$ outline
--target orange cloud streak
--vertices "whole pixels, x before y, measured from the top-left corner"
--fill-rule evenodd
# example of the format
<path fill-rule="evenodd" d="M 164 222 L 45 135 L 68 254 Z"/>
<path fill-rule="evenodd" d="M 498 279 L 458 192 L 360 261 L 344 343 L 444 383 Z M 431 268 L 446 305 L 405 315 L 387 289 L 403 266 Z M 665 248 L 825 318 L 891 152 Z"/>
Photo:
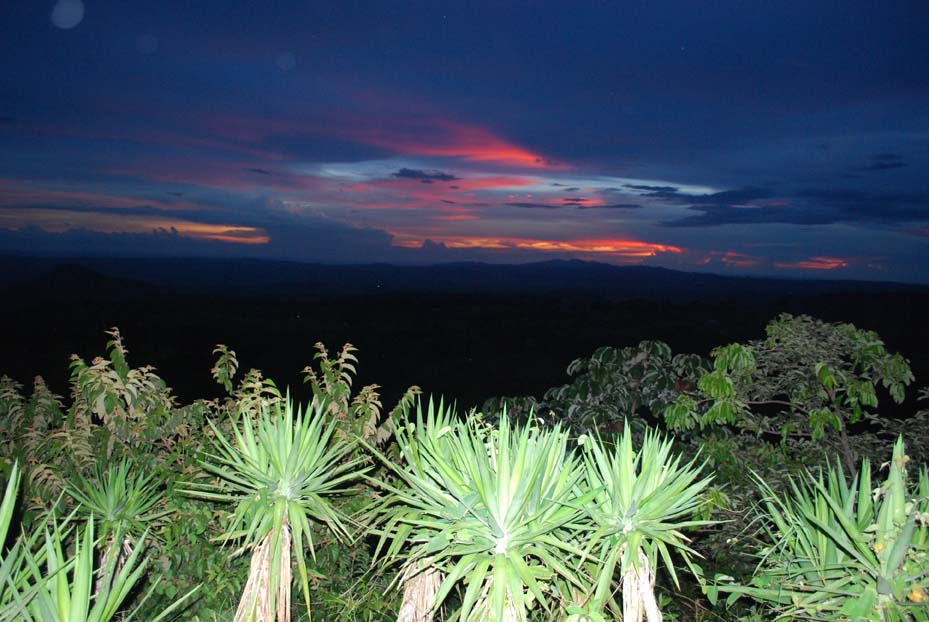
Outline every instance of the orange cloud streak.
<path fill-rule="evenodd" d="M 652 257 L 661 252 L 681 253 L 681 248 L 675 246 L 649 243 L 643 241 L 623 239 L 600 239 L 554 240 L 508 237 L 462 236 L 436 236 L 416 237 L 396 232 L 390 232 L 395 236 L 394 245 L 410 248 L 419 248 L 423 246 L 425 239 L 443 243 L 447 248 L 468 249 L 513 250 L 529 250 L 545 252 L 608 254 L 631 258 L 641 258 Z"/>
<path fill-rule="evenodd" d="M 831 270 L 848 267 L 848 260 L 843 258 L 825 257 L 819 256 L 817 257 L 812 257 L 806 260 L 794 262 L 775 262 L 774 266 L 778 268 L 791 269 Z"/>
<path fill-rule="evenodd" d="M 199 239 L 224 242 L 236 244 L 255 245 L 267 244 L 271 240 L 270 236 L 261 234 L 251 235 L 247 237 L 217 233 L 206 233 L 197 235 L 189 235 L 188 237 Z M 241 230 L 241 228 L 235 228 L 231 229 L 227 229 L 226 232 L 236 232 Z M 249 233 L 261 231 L 257 229 L 247 228 Z M 179 232 L 182 236 L 185 234 Z"/>
<path fill-rule="evenodd" d="M 466 210 L 460 210 L 458 211 L 454 211 L 450 213 L 442 213 L 433 217 L 434 220 L 447 221 L 468 221 L 479 220 L 481 216 Z"/>
<path fill-rule="evenodd" d="M 249 245 L 270 243 L 270 236 L 261 228 L 228 224 L 194 222 L 178 219 L 153 217 L 141 215 L 116 215 L 112 213 L 90 212 L 66 212 L 64 216 L 60 210 L 54 210 L 24 208 L 20 209 L 0 210 L 0 228 L 16 230 L 31 226 L 36 226 L 51 233 L 62 233 L 76 229 L 83 229 L 106 234 L 148 234 L 158 232 L 171 232 L 183 237 Z"/>
<path fill-rule="evenodd" d="M 163 200 L 114 195 L 84 191 L 36 187 L 15 179 L 0 179 L 0 206 L 9 207 L 0 211 L 0 228 L 15 229 L 37 226 L 51 233 L 62 233 L 75 229 L 85 229 L 102 233 L 151 233 L 158 230 L 173 231 L 182 237 L 242 244 L 267 244 L 271 239 L 263 229 L 244 226 L 196 222 L 170 217 L 170 211 L 214 211 L 216 209 L 185 200 Z M 166 216 L 128 213 L 124 211 L 141 207 L 149 207 L 164 211 Z M 38 207 L 22 207 L 31 204 L 52 204 L 72 209 L 50 209 Z"/>

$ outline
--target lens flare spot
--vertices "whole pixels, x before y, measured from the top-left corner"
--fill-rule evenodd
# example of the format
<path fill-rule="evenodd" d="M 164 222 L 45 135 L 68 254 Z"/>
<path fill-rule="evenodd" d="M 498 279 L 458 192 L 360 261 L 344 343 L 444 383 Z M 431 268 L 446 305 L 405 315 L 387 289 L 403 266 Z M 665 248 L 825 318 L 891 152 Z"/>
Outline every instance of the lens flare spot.
<path fill-rule="evenodd" d="M 59 0 L 53 7 L 50 18 L 53 24 L 57 27 L 64 30 L 72 29 L 81 23 L 84 17 L 85 9 L 82 0 Z"/>
<path fill-rule="evenodd" d="M 276 58 L 275 62 L 280 70 L 286 72 L 292 70 L 296 64 L 296 58 L 294 54 L 288 50 L 279 54 Z"/>

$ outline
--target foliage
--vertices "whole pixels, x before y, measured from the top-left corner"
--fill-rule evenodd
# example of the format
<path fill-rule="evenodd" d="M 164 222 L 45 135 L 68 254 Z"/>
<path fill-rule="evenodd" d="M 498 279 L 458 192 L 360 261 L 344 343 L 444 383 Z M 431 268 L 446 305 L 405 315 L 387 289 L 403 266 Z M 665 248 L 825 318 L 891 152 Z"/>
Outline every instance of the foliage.
<path fill-rule="evenodd" d="M 35 377 L 32 392 L 28 399 L 21 394 L 22 386 L 6 376 L 1 376 L 0 381 L 0 449 L 2 456 L 10 459 L 17 460 L 22 464 L 34 460 L 36 453 L 35 449 L 45 440 L 51 430 L 61 423 L 63 416 L 62 398 L 50 391 L 41 376 Z"/>
<path fill-rule="evenodd" d="M 133 538 L 124 539 L 123 560 L 132 541 L 148 527 L 151 565 L 164 579 L 157 584 L 151 601 L 155 608 L 168 604 L 194 584 L 209 583 L 211 590 L 202 594 L 191 614 L 192 619 L 224 618 L 234 603 L 248 570 L 210 541 L 223 533 L 223 504 L 217 501 L 197 500 L 178 492 L 198 475 L 201 447 L 210 445 L 214 434 L 208 419 L 229 436 L 232 422 L 241 413 L 256 421 L 263 407 L 272 407 L 285 399 L 272 381 L 253 368 L 241 374 L 235 351 L 221 344 L 213 351 L 217 358 L 211 374 L 224 389 L 227 397 L 178 406 L 165 384 L 150 366 L 134 369 L 128 365 L 128 353 L 118 329 L 108 331 L 107 355 L 88 364 L 73 356 L 71 402 L 68 408 L 37 376 L 31 396 L 23 396 L 22 387 L 6 376 L 0 379 L 0 460 L 26 463 L 25 493 L 29 502 L 23 518 L 29 524 L 39 524 L 63 491 L 68 491 L 55 511 L 79 510 L 75 518 L 87 519 L 92 509 L 105 540 L 117 525 L 129 523 Z M 322 538 L 323 560 L 309 560 L 308 569 L 314 588 L 330 601 L 361 580 L 371 560 L 367 549 L 356 550 L 314 531 L 314 539 Z M 336 435 L 344 440 L 353 439 L 358 418 L 383 428 L 380 400 L 374 385 L 362 388 L 363 398 L 350 396 L 353 368 L 338 370 L 339 377 L 319 384 L 318 399 L 325 400 L 327 391 L 338 394 L 353 409 L 336 415 Z M 383 588 L 353 594 L 359 616 L 381 613 L 389 600 Z M 370 490 L 337 501 L 343 512 L 354 513 L 366 505 Z M 398 412 L 410 403 L 419 389 L 412 387 L 393 411 Z M 351 459 L 370 460 L 366 453 L 354 445 Z M 353 563 L 324 566 L 326 559 L 353 559 Z M 328 365 L 328 373 L 339 366 Z"/>
<path fill-rule="evenodd" d="M 396 446 L 388 442 L 393 433 L 394 420 L 402 418 L 421 392 L 417 386 L 409 387 L 392 410 L 385 414 L 378 391 L 379 385 L 365 385 L 353 396 L 353 382 L 358 362 L 354 345 L 345 344 L 334 359 L 322 343 L 315 343 L 314 363 L 303 368 L 304 383 L 310 386 L 314 400 L 329 403 L 328 414 L 334 423 L 336 437 L 349 441 L 353 449 L 349 459 L 362 461 L 370 474 L 383 472 L 383 467 L 372 460 L 372 455 L 364 446 L 369 443 L 396 458 Z M 389 579 L 371 572 L 373 560 L 370 548 L 343 542 L 322 531 L 319 535 L 321 546 L 314 558 L 308 560 L 308 569 L 313 577 L 318 603 L 315 610 L 324 619 L 363 619 L 367 621 L 392 618 L 397 604 L 397 596 L 389 587 Z M 365 481 L 356 486 L 352 495 L 338 499 L 338 508 L 347 515 L 355 515 L 366 510 L 377 494 L 376 489 Z"/>
<path fill-rule="evenodd" d="M 859 472 L 848 481 L 840 465 L 835 465 L 817 476 L 808 473 L 802 478 L 791 480 L 790 493 L 784 498 L 759 479 L 763 499 L 759 514 L 767 536 L 754 577 L 748 585 L 724 585 L 709 592 L 715 598 L 719 590 L 730 592 L 729 603 L 744 594 L 768 605 L 779 619 L 846 620 L 878 621 L 929 620 L 929 497 L 929 474 L 924 466 L 920 471 L 917 484 L 907 484 L 907 458 L 901 437 L 894 445 L 887 478 L 880 487 L 872 491 L 869 462 L 865 458 Z"/>
<path fill-rule="evenodd" d="M 317 371 L 310 364 L 303 369 L 304 382 L 311 386 L 314 399 L 323 400 L 328 404 L 328 412 L 335 421 L 339 435 L 345 438 L 359 439 L 376 446 L 382 446 L 392 436 L 394 417 L 406 411 L 420 393 L 420 388 L 415 386 L 408 388 L 394 409 L 384 418 L 383 407 L 378 392 L 379 385 L 366 385 L 355 396 L 351 397 L 353 376 L 357 373 L 357 349 L 349 343 L 345 344 L 336 359 L 331 358 L 323 343 L 317 342 L 314 347 L 317 351 L 313 359 L 320 365 Z"/>
<path fill-rule="evenodd" d="M 312 386 L 314 404 L 324 405 L 325 416 L 333 427 L 332 438 L 352 448 L 343 457 L 343 462 L 354 465 L 370 461 L 368 454 L 354 441 L 360 436 L 366 440 L 379 445 L 383 444 L 390 424 L 390 416 L 397 415 L 407 407 L 419 392 L 417 387 L 409 388 L 385 421 L 376 385 L 363 386 L 356 396 L 352 397 L 352 385 L 357 363 L 356 349 L 349 344 L 345 345 L 337 358 L 331 359 L 324 345 L 317 342 L 314 360 L 320 368 L 316 370 L 309 364 L 303 371 L 305 381 Z M 394 601 L 387 595 L 386 582 L 378 589 L 379 578 L 367 574 L 371 558 L 368 549 L 351 546 L 319 523 L 311 522 L 308 540 L 313 539 L 320 547 L 310 559 L 299 558 L 306 564 L 307 580 L 321 601 L 316 608 L 323 614 L 333 617 L 357 615 L 369 620 L 372 616 L 381 616 Z M 254 369 L 245 374 L 237 388 L 231 388 L 239 365 L 235 352 L 220 343 L 213 351 L 218 357 L 212 372 L 214 379 L 226 389 L 228 397 L 210 409 L 215 413 L 212 419 L 217 428 L 231 434 L 231 428 L 226 422 L 249 420 L 257 423 L 263 409 L 279 407 L 285 401 L 273 382 Z M 366 508 L 373 493 L 367 486 L 354 489 L 353 494 L 331 499 L 337 512 L 347 516 Z M 208 569 L 209 576 L 228 575 L 223 568 Z M 201 522 L 209 517 L 200 510 Z M 369 589 L 357 589 L 362 582 L 367 585 Z M 201 508 L 193 507 L 187 511 L 195 513 Z M 221 512 L 222 508 L 214 505 L 214 512 Z"/>
<path fill-rule="evenodd" d="M 117 328 L 113 328 L 106 333 L 113 337 L 107 344 L 109 358 L 96 357 L 89 366 L 80 356 L 73 355 L 71 364 L 75 406 L 68 415 L 75 419 L 94 419 L 102 423 L 107 433 L 101 438 L 103 450 L 96 455 L 111 459 L 118 444 L 125 449 L 133 449 L 143 443 L 158 443 L 164 440 L 151 434 L 163 424 L 170 416 L 174 401 L 163 380 L 155 374 L 153 367 L 130 368 L 127 359 L 128 351 Z"/>
<path fill-rule="evenodd" d="M 26 570 L 23 549 L 32 547 L 32 543 L 17 537 L 13 545 L 7 548 L 6 543 L 13 520 L 17 495 L 20 483 L 20 472 L 18 463 L 14 462 L 4 489 L 4 495 L 0 507 L 0 621 L 5 622 L 12 619 L 12 609 L 16 604 L 16 597 L 24 588 L 26 584 Z"/>
<path fill-rule="evenodd" d="M 690 429 L 718 424 L 731 424 L 756 434 L 815 444 L 822 443 L 830 429 L 838 434 L 838 447 L 847 469 L 854 470 L 856 457 L 849 438 L 849 426 L 862 422 L 881 423 L 874 410 L 878 407 L 878 387 L 885 389 L 896 403 L 903 402 L 906 387 L 914 378 L 907 362 L 900 354 L 888 352 L 877 334 L 848 324 L 831 324 L 805 316 L 783 314 L 766 326 L 767 338 L 745 344 L 730 344 L 713 350 L 713 369 L 699 380 L 696 391 L 680 397 L 665 413 L 671 429 Z"/>
<path fill-rule="evenodd" d="M 871 456 L 876 460 L 886 460 L 888 440 L 905 432 L 912 455 L 929 459 L 929 409 L 903 421 L 879 415 L 877 400 L 885 392 L 896 402 L 913 378 L 904 357 L 887 351 L 877 334 L 846 324 L 831 324 L 803 316 L 782 315 L 769 323 L 765 339 L 716 348 L 710 363 L 695 355 L 674 355 L 660 342 L 643 342 L 634 347 L 598 349 L 592 357 L 575 360 L 568 369 L 574 381 L 547 391 L 541 401 L 530 397 L 487 400 L 484 410 L 506 404 L 523 418 L 534 417 L 571 426 L 578 433 L 596 429 L 608 440 L 632 426 L 633 439 L 641 439 L 646 425 L 657 424 L 676 434 L 680 450 L 692 458 L 699 453 L 716 479 L 707 490 L 701 518 L 719 518 L 719 523 L 694 530 L 692 547 L 707 557 L 710 568 L 735 576 L 749 576 L 754 565 L 750 546 L 759 526 L 746 519 L 759 494 L 748 472 L 757 471 L 775 492 L 790 489 L 790 479 L 802 474 L 805 468 L 824 464 L 827 456 L 841 455 L 849 471 L 849 456 Z"/>
<path fill-rule="evenodd" d="M 31 398 L 10 399 L 7 403 L 23 405 L 14 421 L 14 445 L 21 449 L 10 457 L 23 459 L 28 466 L 27 509 L 24 519 L 27 525 L 37 522 L 45 513 L 77 510 L 76 518 L 86 518 L 95 513 L 104 538 L 111 539 L 120 526 L 125 528 L 121 554 L 116 555 L 118 564 L 127 557 L 133 540 L 146 528 L 150 529 L 149 551 L 154 565 L 164 571 L 172 569 L 155 588 L 154 607 L 166 606 L 191 586 L 212 579 L 212 588 L 205 600 L 216 601 L 228 593 L 229 574 L 235 570 L 228 565 L 223 554 L 204 539 L 205 530 L 218 530 L 218 523 L 208 512 L 205 526 L 203 513 L 181 500 L 173 491 L 180 480 L 194 471 L 206 415 L 213 406 L 205 401 L 178 408 L 165 384 L 149 365 L 135 369 L 128 366 L 128 351 L 117 328 L 109 330 L 108 357 L 97 357 L 87 366 L 80 357 L 72 356 L 71 405 L 64 410 L 61 399 L 49 392 L 39 377 Z M 55 503 L 63 491 L 68 491 L 56 508 Z"/>
<path fill-rule="evenodd" d="M 12 417 L 13 437 L 28 457 L 30 486 L 35 507 L 41 507 L 40 499 L 53 500 L 69 485 L 68 480 L 73 476 L 93 477 L 96 468 L 130 460 L 139 470 L 157 474 L 156 479 L 169 482 L 191 462 L 197 448 L 196 430 L 202 421 L 203 409 L 195 405 L 178 409 L 170 390 L 150 365 L 132 369 L 127 362 L 128 351 L 118 330 L 114 328 L 106 332 L 113 338 L 107 343 L 108 358 L 96 357 L 90 365 L 74 354 L 71 365 L 72 401 L 66 412 L 61 412 L 61 399 L 49 392 L 39 378 L 28 406 L 21 409 L 21 418 Z"/>
<path fill-rule="evenodd" d="M 903 356 L 888 352 L 876 334 L 847 325 L 784 315 L 769 324 L 765 339 L 716 348 L 711 362 L 647 341 L 631 347 L 603 348 L 570 364 L 570 382 L 536 398 L 498 398 L 461 420 L 451 409 L 413 410 L 419 390 L 412 386 L 390 412 L 382 406 L 377 384 L 356 388 L 357 352 L 349 343 L 332 354 L 319 342 L 302 376 L 314 399 L 304 414 L 260 370 L 241 368 L 234 350 L 217 344 L 212 374 L 224 396 L 180 405 L 152 366 L 132 367 L 120 331 L 111 328 L 104 357 L 72 358 L 69 400 L 58 396 L 37 376 L 29 393 L 12 379 L 0 376 L 0 469 L 22 484 L 20 509 L 9 486 L 0 514 L 11 526 L 0 562 L 0 610 L 22 619 L 27 601 L 82 597 L 76 556 L 97 572 L 83 616 L 104 600 L 100 576 L 141 575 L 115 613 L 148 621 L 196 584 L 210 585 L 183 614 L 189 620 L 229 619 L 251 569 L 216 540 L 233 540 L 267 568 L 275 566 L 288 595 L 293 564 L 306 602 L 312 593 L 316 618 L 376 621 L 397 618 L 428 622 L 436 617 L 600 621 L 645 603 L 648 618 L 690 619 L 704 615 L 756 620 L 779 616 L 842 619 L 841 593 L 861 607 L 874 597 L 887 619 L 918 617 L 927 586 L 924 563 L 929 491 L 925 468 L 900 498 L 894 483 L 870 491 L 870 468 L 848 458 L 869 457 L 874 464 L 887 460 L 888 439 L 905 432 L 910 456 L 929 459 L 929 409 L 898 422 L 879 410 L 879 399 L 901 400 L 913 377 Z M 338 452 L 327 464 L 337 475 L 323 501 L 342 527 L 298 513 L 323 506 L 303 501 L 281 512 L 272 479 L 257 480 L 275 464 L 267 456 L 294 450 L 310 419 Z M 722 577 L 708 594 L 742 595 L 729 610 L 707 611 L 694 554 L 710 558 L 700 563 Z M 910 521 L 882 523 L 882 508 L 896 506 L 899 497 Z M 827 593 L 793 572 L 802 567 L 818 580 L 843 579 Z M 651 428 L 656 424 L 676 432 L 677 457 Z M 906 551 L 897 569 L 880 565 L 901 546 Z M 243 448 L 273 447 L 257 462 L 241 453 Z M 864 498 L 870 499 L 870 522 L 857 523 Z M 373 520 L 374 539 L 366 537 L 356 519 Z M 367 478 L 339 493 L 360 470 Z M 828 467 L 819 477 L 806 474 L 819 464 Z M 715 476 L 710 485 L 696 465 Z M 825 461 L 840 455 L 843 467 Z M 842 568 L 822 564 L 841 558 Z"/>

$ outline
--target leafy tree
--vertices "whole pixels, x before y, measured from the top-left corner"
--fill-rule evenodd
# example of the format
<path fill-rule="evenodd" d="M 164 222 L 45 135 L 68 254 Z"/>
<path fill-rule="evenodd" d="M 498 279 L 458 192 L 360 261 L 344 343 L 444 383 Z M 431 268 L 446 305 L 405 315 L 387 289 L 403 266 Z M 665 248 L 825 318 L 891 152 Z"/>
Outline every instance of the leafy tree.
<path fill-rule="evenodd" d="M 318 341 L 314 346 L 317 351 L 314 358 L 319 367 L 318 371 L 310 364 L 303 369 L 305 383 L 310 385 L 315 399 L 327 401 L 329 414 L 335 419 L 338 433 L 345 438 L 357 438 L 376 446 L 382 446 L 392 436 L 395 416 L 406 411 L 421 392 L 418 386 L 409 387 L 393 410 L 385 416 L 383 412 L 383 406 L 378 393 L 379 385 L 374 384 L 363 387 L 352 397 L 352 385 L 358 360 L 355 354 L 358 350 L 348 342 L 344 345 L 337 358 L 330 357 L 325 345 Z"/>
<path fill-rule="evenodd" d="M 703 358 L 692 354 L 673 354 L 669 346 L 661 341 L 642 341 L 638 345 L 622 348 L 600 347 L 589 357 L 576 359 L 567 367 L 567 374 L 573 378 L 572 383 L 548 389 L 540 401 L 530 398 L 497 398 L 487 401 L 482 409 L 488 413 L 502 412 L 504 404 L 510 415 L 519 418 L 528 417 L 530 413 L 567 426 L 579 433 L 600 429 L 606 431 L 620 428 L 624 422 L 658 415 L 684 391 L 691 390 L 709 367 Z"/>
<path fill-rule="evenodd" d="M 713 370 L 701 377 L 695 391 L 679 397 L 666 411 L 667 424 L 673 429 L 690 429 L 715 424 L 730 424 L 758 435 L 781 438 L 784 442 L 819 443 L 832 431 L 838 438 L 839 449 L 847 470 L 854 471 L 857 458 L 849 438 L 849 427 L 862 422 L 882 425 L 875 411 L 878 406 L 878 388 L 886 389 L 895 403 L 903 402 L 906 387 L 914 378 L 907 361 L 900 354 L 888 352 L 877 334 L 848 324 L 832 324 L 806 316 L 783 314 L 766 326 L 767 338 L 745 344 L 730 344 L 713 350 Z"/>
<path fill-rule="evenodd" d="M 12 428 L 12 438 L 28 456 L 29 483 L 35 499 L 53 500 L 69 485 L 69 479 L 94 476 L 94 469 L 128 460 L 138 469 L 158 474 L 156 478 L 167 486 L 191 463 L 197 450 L 196 433 L 203 420 L 203 408 L 197 405 L 181 408 L 177 406 L 170 390 L 151 366 L 132 368 L 127 360 L 128 350 L 117 327 L 106 332 L 113 338 L 107 343 L 107 357 L 96 357 L 89 366 L 80 356 L 72 355 L 71 370 L 71 403 L 65 412 L 61 399 L 50 392 L 38 377 L 30 400 L 4 400 L 11 412 L 3 421 Z"/>
<path fill-rule="evenodd" d="M 164 508 L 162 492 L 152 473 L 147 474 L 134 469 L 130 461 L 124 460 L 118 464 L 94 468 L 92 477 L 86 478 L 79 474 L 71 478 L 65 492 L 75 503 L 75 510 L 71 515 L 85 520 L 89 524 L 97 518 L 99 539 L 104 543 L 104 557 L 101 565 L 105 567 L 109 562 L 108 556 L 116 552 L 116 573 L 120 572 L 123 564 L 131 555 L 136 542 L 151 527 L 172 512 Z"/>

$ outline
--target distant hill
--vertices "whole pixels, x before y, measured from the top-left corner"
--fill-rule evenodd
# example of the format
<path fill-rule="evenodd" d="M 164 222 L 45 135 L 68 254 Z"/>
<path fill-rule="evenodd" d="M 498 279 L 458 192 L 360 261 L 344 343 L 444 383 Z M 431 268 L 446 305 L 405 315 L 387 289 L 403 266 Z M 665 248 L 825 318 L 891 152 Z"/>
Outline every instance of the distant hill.
<path fill-rule="evenodd" d="M 391 293 L 474 293 L 541 294 L 569 291 L 593 293 L 613 300 L 636 299 L 687 301 L 725 299 L 735 297 L 805 296 L 842 293 L 910 293 L 929 292 L 929 286 L 882 282 L 835 280 L 810 280 L 723 276 L 640 266 L 620 266 L 575 260 L 558 260 L 524 264 L 449 263 L 430 266 L 401 266 L 385 264 L 344 265 L 305 264 L 292 262 L 236 259 L 123 259 L 0 257 L 0 287 L 72 274 L 66 278 L 93 278 L 97 275 L 173 288 L 218 294 L 265 294 L 302 296 L 309 291 L 328 296 L 350 296 Z"/>

